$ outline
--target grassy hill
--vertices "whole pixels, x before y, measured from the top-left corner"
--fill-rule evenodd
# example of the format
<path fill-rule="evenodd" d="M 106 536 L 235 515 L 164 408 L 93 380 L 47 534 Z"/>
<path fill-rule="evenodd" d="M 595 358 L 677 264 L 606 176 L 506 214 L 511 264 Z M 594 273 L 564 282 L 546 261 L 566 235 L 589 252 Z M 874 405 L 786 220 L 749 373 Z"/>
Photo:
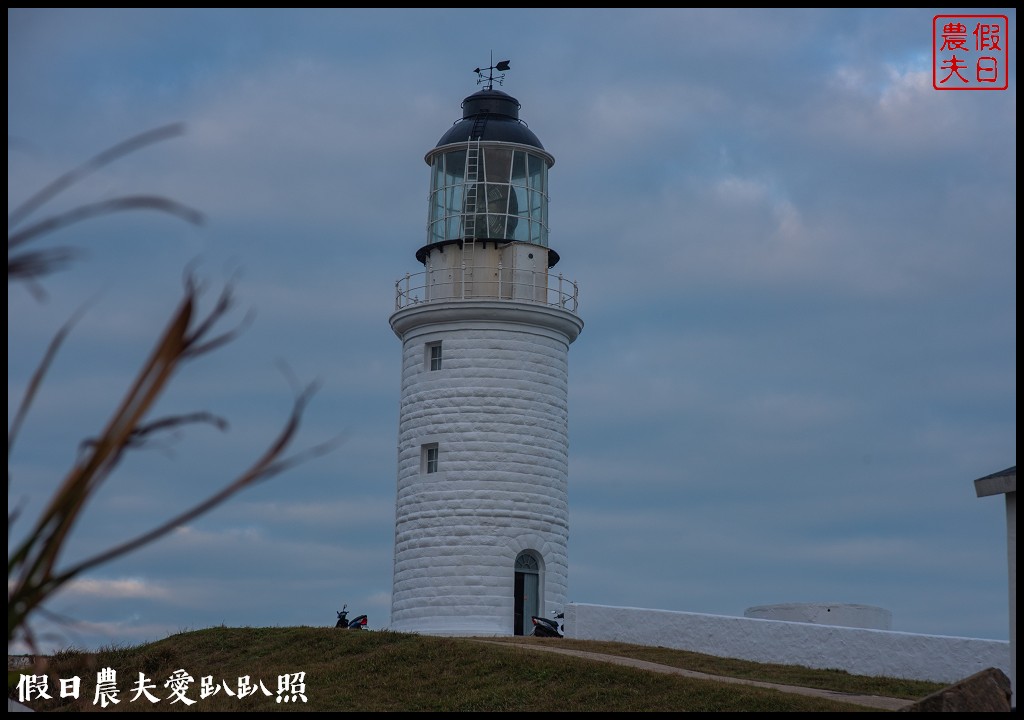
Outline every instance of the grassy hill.
<path fill-rule="evenodd" d="M 172 711 L 759 711 L 771 712 L 866 711 L 864 707 L 758 687 L 683 677 L 546 652 L 527 652 L 514 644 L 567 648 L 630 657 L 700 672 L 851 693 L 918 699 L 943 686 L 933 683 L 854 676 L 842 671 L 759 664 L 660 648 L 564 639 L 530 638 L 488 638 L 486 643 L 467 638 L 447 638 L 381 631 L 351 631 L 314 627 L 256 628 L 215 628 L 180 633 L 147 645 L 107 648 L 95 654 L 68 650 L 47 659 L 48 693 L 53 699 L 35 699 L 25 704 L 37 710 Z M 106 667 L 116 671 L 117 704 L 96 704 L 97 675 Z M 61 679 L 81 678 L 80 698 L 60 698 Z M 172 675 L 193 678 L 181 686 L 191 705 L 175 696 Z M 150 693 L 158 703 L 138 691 L 141 672 Z M 203 678 L 216 692 L 202 698 Z M 286 682 L 279 696 L 279 678 Z M 251 687 L 255 693 L 241 697 Z M 306 701 L 293 694 L 298 689 Z"/>

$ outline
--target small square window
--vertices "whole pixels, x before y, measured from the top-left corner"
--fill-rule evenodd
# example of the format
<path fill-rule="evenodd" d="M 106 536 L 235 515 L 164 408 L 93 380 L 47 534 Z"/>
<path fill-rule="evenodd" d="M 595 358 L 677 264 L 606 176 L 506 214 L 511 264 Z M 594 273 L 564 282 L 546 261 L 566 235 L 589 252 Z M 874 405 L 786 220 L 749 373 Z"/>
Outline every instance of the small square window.
<path fill-rule="evenodd" d="M 440 370 L 442 366 L 442 345 L 440 341 L 426 344 L 426 359 L 429 370 L 433 371 Z"/>
<path fill-rule="evenodd" d="M 421 457 L 422 471 L 428 474 L 438 472 L 438 467 L 439 449 L 437 444 L 422 445 L 422 453 Z"/>

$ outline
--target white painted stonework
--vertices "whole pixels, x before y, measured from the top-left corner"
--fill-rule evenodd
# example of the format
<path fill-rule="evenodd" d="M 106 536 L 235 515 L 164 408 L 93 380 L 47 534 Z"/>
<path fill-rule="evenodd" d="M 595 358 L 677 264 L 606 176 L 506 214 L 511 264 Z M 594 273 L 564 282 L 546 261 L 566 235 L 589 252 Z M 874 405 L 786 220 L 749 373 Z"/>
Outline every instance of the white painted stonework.
<path fill-rule="evenodd" d="M 1010 675 L 1011 670 L 1010 643 L 1005 641 L 939 636 L 772 620 L 635 608 L 612 607 L 571 603 L 565 609 L 565 635 L 572 638 L 621 642 L 681 649 L 721 657 L 748 660 L 756 662 L 796 665 L 819 669 L 841 669 L 853 674 L 922 680 L 951 684 L 993 666 Z"/>
<path fill-rule="evenodd" d="M 529 551 L 540 561 L 540 615 L 564 606 L 567 591 L 568 491 L 568 347 L 582 329 L 582 321 L 572 312 L 540 303 L 499 300 L 455 300 L 424 303 L 404 308 L 391 316 L 391 326 L 402 341 L 403 355 L 399 425 L 394 577 L 390 629 L 444 635 L 513 635 L 515 561 L 520 552 Z M 434 444 L 438 447 L 437 472 L 426 472 L 422 447 Z M 428 343 L 441 343 L 442 368 L 431 370 Z"/>

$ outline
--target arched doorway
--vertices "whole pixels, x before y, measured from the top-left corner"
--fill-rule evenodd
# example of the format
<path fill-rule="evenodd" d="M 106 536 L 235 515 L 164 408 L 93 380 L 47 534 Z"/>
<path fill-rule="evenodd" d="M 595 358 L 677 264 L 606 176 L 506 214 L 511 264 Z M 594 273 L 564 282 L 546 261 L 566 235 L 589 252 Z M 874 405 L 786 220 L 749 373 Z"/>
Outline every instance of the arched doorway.
<path fill-rule="evenodd" d="M 531 551 L 524 551 L 517 556 L 515 563 L 514 596 L 514 635 L 528 635 L 532 633 L 532 617 L 540 614 L 540 563 L 536 555 Z"/>

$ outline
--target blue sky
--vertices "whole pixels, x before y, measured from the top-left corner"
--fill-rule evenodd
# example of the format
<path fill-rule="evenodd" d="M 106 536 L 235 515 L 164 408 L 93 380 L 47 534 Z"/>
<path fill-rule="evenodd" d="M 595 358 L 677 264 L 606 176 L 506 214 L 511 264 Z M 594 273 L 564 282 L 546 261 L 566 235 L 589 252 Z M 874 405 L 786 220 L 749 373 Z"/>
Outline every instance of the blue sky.
<path fill-rule="evenodd" d="M 1002 498 L 975 498 L 973 480 L 1016 464 L 1016 64 L 1011 43 L 1007 91 L 945 92 L 932 89 L 932 10 L 890 10 L 110 10 L 8 9 L 8 210 L 58 175 L 134 134 L 180 121 L 186 133 L 119 159 L 58 197 L 38 215 L 125 194 L 160 194 L 201 210 L 207 222 L 197 227 L 165 214 L 134 212 L 90 220 L 49 236 L 39 247 L 73 246 L 83 255 L 42 282 L 45 300 L 9 283 L 8 421 L 51 337 L 79 308 L 87 307 L 49 374 L 10 456 L 9 508 L 23 512 L 11 536 L 17 539 L 73 461 L 80 441 L 98 432 L 173 311 L 188 267 L 208 286 L 204 302 L 233 281 L 238 304 L 226 327 L 254 314 L 238 340 L 182 369 L 156 414 L 207 410 L 229 419 L 227 432 L 196 425 L 132 455 L 89 506 L 68 550 L 69 563 L 150 528 L 225 484 L 262 452 L 288 417 L 294 379 L 322 383 L 304 418 L 297 450 L 343 434 L 341 447 L 246 492 L 159 542 L 80 578 L 49 606 L 75 624 L 36 627 L 50 646 L 135 643 L 209 625 L 330 625 L 344 602 L 377 629 L 389 624 L 401 345 L 388 326 L 397 278 L 418 268 L 413 254 L 425 241 L 429 177 L 423 156 L 461 115 L 460 101 L 477 89 L 474 67 L 509 58 L 503 89 L 522 103 L 521 116 L 557 160 L 550 174 L 550 244 L 562 258 L 557 269 L 579 283 L 583 332 L 570 351 L 570 601 L 735 615 L 754 605 L 802 602 L 860 603 L 889 609 L 895 631 L 1008 639 L 1005 519 Z M 1015 10 L 973 10 L 1007 15 L 1014 38 Z"/>

